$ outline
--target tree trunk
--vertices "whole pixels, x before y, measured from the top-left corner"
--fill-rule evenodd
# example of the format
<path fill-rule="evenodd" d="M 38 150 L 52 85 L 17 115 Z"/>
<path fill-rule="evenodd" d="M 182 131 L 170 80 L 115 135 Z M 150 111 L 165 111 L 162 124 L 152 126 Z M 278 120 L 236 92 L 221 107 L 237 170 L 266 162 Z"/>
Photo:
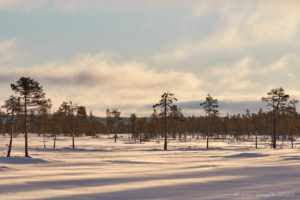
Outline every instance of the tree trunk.
<path fill-rule="evenodd" d="M 54 148 L 55 150 L 56 138 L 56 134 L 53 126 L 53 130 L 54 140 Z"/>
<path fill-rule="evenodd" d="M 256 132 L 256 150 L 257 148 L 257 130 Z"/>
<path fill-rule="evenodd" d="M 115 144 L 116 142 L 117 135 L 116 132 L 116 127 L 114 125 L 115 138 Z"/>
<path fill-rule="evenodd" d="M 43 129 L 44 135 L 43 133 L 44 137 L 44 149 L 46 149 L 45 142 L 45 136 L 46 136 L 44 131 Z"/>
<path fill-rule="evenodd" d="M 141 130 L 139 134 L 140 138 L 140 145 L 141 143 Z"/>
<path fill-rule="evenodd" d="M 13 111 L 14 107 L 12 110 L 12 118 L 11 123 L 12 121 L 11 128 L 11 134 L 9 148 L 7 153 L 7 157 L 10 157 L 11 150 L 12 146 L 13 132 L 13 121 L 14 121 L 13 117 L 14 117 Z"/>
<path fill-rule="evenodd" d="M 165 96 L 165 104 L 164 102 L 165 106 L 164 104 L 165 110 L 164 108 L 165 114 L 164 112 L 165 116 L 165 137 L 164 150 L 167 150 L 167 109 L 166 100 L 167 96 Z"/>
<path fill-rule="evenodd" d="M 275 135 L 276 129 L 276 122 L 275 124 L 276 120 L 276 110 L 274 110 L 273 113 L 274 117 L 273 122 L 274 123 L 273 126 L 273 131 L 274 129 L 273 136 L 273 149 L 276 149 L 276 133 Z M 274 108 L 274 102 L 273 104 L 273 110 Z"/>
<path fill-rule="evenodd" d="M 19 132 L 20 126 L 20 114 L 18 114 L 18 123 L 17 124 L 18 128 L 17 126 L 18 135 L 19 137 L 19 134 L 20 130 Z"/>
<path fill-rule="evenodd" d="M 28 157 L 28 145 L 27 130 L 27 97 L 26 92 L 27 92 L 25 88 L 25 157 Z"/>
<path fill-rule="evenodd" d="M 274 111 L 274 118 L 273 131 L 274 129 L 273 136 L 273 148 L 276 148 L 276 133 L 275 135 L 276 129 L 276 124 L 275 126 L 276 118 L 276 114 Z"/>
<path fill-rule="evenodd" d="M 74 123 L 72 123 L 72 148 L 74 149 L 75 148 L 74 139 Z"/>
<path fill-rule="evenodd" d="M 210 125 L 210 115 L 209 113 L 208 120 L 208 127 L 207 140 L 207 150 L 209 146 L 209 139 Z"/>
<path fill-rule="evenodd" d="M 207 148 L 208 150 L 209 142 L 209 135 L 207 135 Z M 208 132 L 208 134 L 209 134 L 209 133 Z"/>

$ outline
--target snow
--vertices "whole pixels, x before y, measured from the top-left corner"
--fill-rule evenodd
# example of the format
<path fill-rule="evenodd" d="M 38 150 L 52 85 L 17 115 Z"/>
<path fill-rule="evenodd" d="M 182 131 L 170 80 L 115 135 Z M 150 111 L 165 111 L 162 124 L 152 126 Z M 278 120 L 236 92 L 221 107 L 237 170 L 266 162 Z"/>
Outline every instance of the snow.
<path fill-rule="evenodd" d="M 53 200 L 66 199 L 267 199 L 300 199 L 300 170 L 299 163 L 300 159 L 299 140 L 293 141 L 296 148 L 291 149 L 290 141 L 279 142 L 276 150 L 270 148 L 270 140 L 267 144 L 259 139 L 258 149 L 254 149 L 255 145 L 253 139 L 241 142 L 231 139 L 210 141 L 211 149 L 206 149 L 206 140 L 189 137 L 186 141 L 169 139 L 168 151 L 163 151 L 163 139 L 159 139 L 160 145 L 155 139 L 141 144 L 132 142 L 125 134 L 118 138 L 115 144 L 113 138 L 102 134 L 99 138 L 87 136 L 75 138 L 75 149 L 71 149 L 72 141 L 70 137 L 59 136 L 56 145 L 57 149 L 53 149 L 53 140 L 50 136 L 46 141 L 46 149 L 44 149 L 43 137 L 39 137 L 35 134 L 29 134 L 29 158 L 24 158 L 24 135 L 13 139 L 11 158 L 5 158 L 9 141 L 9 135 L 0 137 L 0 199 L 49 199 Z"/>

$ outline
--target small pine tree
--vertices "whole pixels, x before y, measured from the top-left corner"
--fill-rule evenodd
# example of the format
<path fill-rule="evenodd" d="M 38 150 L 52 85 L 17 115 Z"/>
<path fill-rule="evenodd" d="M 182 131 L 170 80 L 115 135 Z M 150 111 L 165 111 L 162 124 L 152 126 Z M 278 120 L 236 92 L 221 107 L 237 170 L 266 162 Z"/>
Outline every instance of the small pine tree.
<path fill-rule="evenodd" d="M 220 106 L 218 106 L 218 100 L 216 99 L 212 99 L 214 98 L 209 95 L 211 94 L 208 94 L 206 98 L 206 101 L 202 103 L 199 104 L 204 107 L 204 112 L 208 114 L 208 125 L 207 142 L 207 148 L 209 147 L 209 143 L 210 127 L 210 121 L 212 116 L 217 116 L 219 115 L 219 111 L 216 109 Z"/>

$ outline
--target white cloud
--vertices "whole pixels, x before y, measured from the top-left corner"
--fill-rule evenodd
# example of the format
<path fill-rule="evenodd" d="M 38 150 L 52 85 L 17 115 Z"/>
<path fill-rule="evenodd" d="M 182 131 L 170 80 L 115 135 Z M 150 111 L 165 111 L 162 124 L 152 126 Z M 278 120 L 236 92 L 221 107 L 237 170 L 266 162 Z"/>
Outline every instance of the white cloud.
<path fill-rule="evenodd" d="M 226 101 L 245 101 L 258 100 L 273 88 L 281 87 L 288 88 L 294 88 L 291 94 L 295 91 L 297 91 L 297 86 L 300 82 L 292 78 L 300 74 L 298 68 L 294 66 L 300 66 L 300 56 L 293 54 L 288 54 L 269 64 L 263 65 L 253 58 L 254 57 L 247 56 L 240 60 L 232 64 L 211 66 L 208 70 L 205 71 L 201 77 L 205 90 L 214 91 L 214 94 L 218 99 Z"/>
<path fill-rule="evenodd" d="M 266 75 L 270 73 L 283 72 L 285 72 L 290 75 L 292 73 L 288 73 L 290 71 L 291 67 L 293 67 L 300 64 L 300 58 L 295 54 L 289 54 L 284 56 L 278 60 L 272 63 L 267 66 L 263 67 L 262 68 L 259 72 L 258 70 L 257 73 L 262 75 Z"/>
<path fill-rule="evenodd" d="M 86 54 L 81 54 L 76 56 L 70 60 L 57 60 L 25 68 L 23 67 L 0 67 L 0 82 L 3 92 L 0 97 L 3 102 L 10 94 L 10 84 L 16 81 L 22 76 L 30 77 L 35 79 L 43 85 L 48 98 L 52 99 L 54 104 L 53 110 L 56 110 L 62 101 L 70 100 L 81 105 L 85 105 L 88 109 L 92 109 L 96 115 L 104 115 L 105 108 L 117 108 L 122 109 L 124 115 L 128 115 L 133 112 L 147 116 L 151 113 L 152 105 L 158 102 L 162 93 L 168 91 L 173 92 L 180 102 L 199 101 L 203 99 L 209 93 L 215 97 L 222 101 L 232 101 L 239 102 L 244 101 L 259 100 L 271 89 L 282 85 L 276 86 L 278 77 L 290 77 L 294 66 L 300 63 L 299 55 L 293 54 L 288 54 L 269 64 L 263 65 L 259 64 L 253 57 L 246 56 L 232 64 L 212 66 L 202 72 L 200 76 L 196 76 L 195 73 L 175 71 L 174 70 L 163 72 L 148 68 L 145 63 L 134 60 L 129 61 L 123 60 L 120 56 L 115 53 L 108 53 L 102 52 L 94 55 Z M 7 66 L 14 62 L 22 52 L 17 48 L 18 44 L 17 40 L 14 39 L 0 42 L 0 48 L 1 60 L 6 62 Z M 272 79 L 274 84 L 265 83 L 263 78 L 272 73 Z M 289 87 L 292 93 L 298 94 L 296 87 Z M 262 79 L 255 80 L 256 77 L 261 77 Z M 150 105 L 146 109 L 144 105 Z"/>
<path fill-rule="evenodd" d="M 38 76 L 45 81 L 55 85 L 76 85 L 76 87 L 87 86 L 92 87 L 113 88 L 147 89 L 172 88 L 197 88 L 201 82 L 191 73 L 183 73 L 174 71 L 164 72 L 158 72 L 154 70 L 147 69 L 146 65 L 143 63 L 135 61 L 125 62 L 116 62 L 113 60 L 117 60 L 118 56 L 114 54 L 100 53 L 95 55 L 84 54 L 76 57 L 72 60 L 68 62 L 56 61 L 36 66 L 28 70 L 30 73 Z"/>
<path fill-rule="evenodd" d="M 67 61 L 55 61 L 27 68 L 22 68 L 0 69 L 1 83 L 2 87 L 9 87 L 9 84 L 17 81 L 19 77 L 24 76 L 33 78 L 43 85 L 48 98 L 52 99 L 54 103 L 54 110 L 57 109 L 61 102 L 68 99 L 80 104 L 96 110 L 96 114 L 102 110 L 104 112 L 106 108 L 123 108 L 128 115 L 130 111 L 136 109 L 146 104 L 154 104 L 159 101 L 159 98 L 162 93 L 167 91 L 174 92 L 177 97 L 184 96 L 188 93 L 193 93 L 198 90 L 201 82 L 194 74 L 175 71 L 163 72 L 158 72 L 152 69 L 148 69 L 145 64 L 135 61 L 128 61 L 116 62 L 118 55 L 105 53 L 100 53 L 95 55 L 83 54 L 77 56 L 71 60 Z"/>
<path fill-rule="evenodd" d="M 223 88 L 226 87 L 228 91 L 229 90 L 242 90 L 252 88 L 257 86 L 257 84 L 252 82 L 250 79 L 253 72 L 251 68 L 251 64 L 253 63 L 253 58 L 247 56 L 242 59 L 231 66 L 220 66 L 212 67 L 207 71 L 211 74 L 208 76 L 214 79 L 214 80 L 218 80 L 218 86 Z"/>

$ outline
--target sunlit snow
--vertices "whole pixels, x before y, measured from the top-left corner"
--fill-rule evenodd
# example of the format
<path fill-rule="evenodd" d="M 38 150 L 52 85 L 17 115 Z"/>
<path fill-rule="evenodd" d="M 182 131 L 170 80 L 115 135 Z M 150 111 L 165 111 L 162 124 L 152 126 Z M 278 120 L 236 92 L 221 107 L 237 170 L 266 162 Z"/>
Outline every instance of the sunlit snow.
<path fill-rule="evenodd" d="M 185 140 L 169 139 L 168 151 L 163 151 L 163 139 L 148 142 L 136 143 L 125 134 L 119 136 L 115 144 L 113 138 L 103 134 L 98 137 L 83 136 L 75 138 L 75 149 L 71 149 L 72 138 L 60 136 L 54 151 L 53 146 L 53 141 L 51 137 L 46 139 L 46 149 L 44 149 L 43 138 L 33 134 L 29 134 L 29 158 L 24 158 L 24 138 L 22 133 L 20 137 L 14 138 L 11 157 L 6 158 L 7 146 L 9 139 L 9 135 L 1 136 L 0 145 L 0 199 L 50 199 L 54 200 L 65 199 L 250 199 L 300 199 L 300 146 L 298 141 L 294 141 L 295 148 L 291 149 L 290 141 L 278 142 L 278 149 L 274 150 L 270 148 L 270 138 L 267 142 L 259 140 L 258 149 L 254 149 L 255 143 L 252 136 L 249 140 L 238 142 L 234 139 L 210 141 L 211 148 L 206 149 L 206 140 L 189 137 Z"/>

